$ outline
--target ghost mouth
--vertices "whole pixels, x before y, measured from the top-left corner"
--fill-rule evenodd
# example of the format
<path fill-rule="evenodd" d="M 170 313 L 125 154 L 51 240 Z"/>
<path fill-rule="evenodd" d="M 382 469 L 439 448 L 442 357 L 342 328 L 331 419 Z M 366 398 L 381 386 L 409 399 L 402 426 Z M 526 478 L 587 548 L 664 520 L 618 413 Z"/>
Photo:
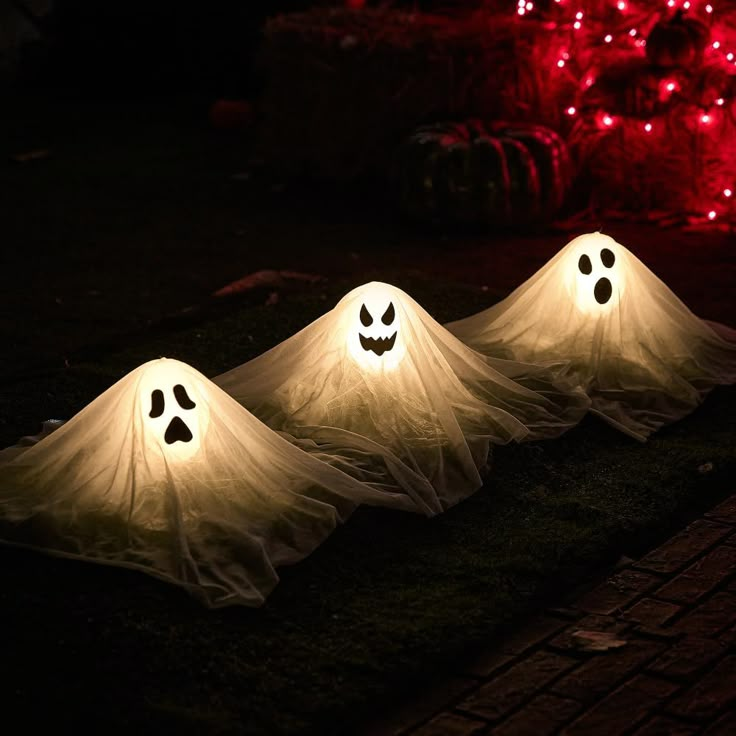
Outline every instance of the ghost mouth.
<path fill-rule="evenodd" d="M 397 332 L 394 332 L 392 336 L 384 338 L 372 338 L 359 334 L 360 344 L 365 351 L 373 351 L 377 356 L 381 356 L 385 352 L 390 351 L 394 346 L 396 338 Z"/>
<path fill-rule="evenodd" d="M 193 436 L 190 430 L 183 420 L 177 416 L 175 416 L 168 425 L 164 437 L 165 442 L 170 445 L 180 441 L 185 443 L 192 440 Z"/>
<path fill-rule="evenodd" d="M 611 298 L 613 291 L 611 281 L 605 277 L 601 277 L 596 283 L 594 289 L 594 296 L 597 302 L 602 305 L 606 304 Z"/>

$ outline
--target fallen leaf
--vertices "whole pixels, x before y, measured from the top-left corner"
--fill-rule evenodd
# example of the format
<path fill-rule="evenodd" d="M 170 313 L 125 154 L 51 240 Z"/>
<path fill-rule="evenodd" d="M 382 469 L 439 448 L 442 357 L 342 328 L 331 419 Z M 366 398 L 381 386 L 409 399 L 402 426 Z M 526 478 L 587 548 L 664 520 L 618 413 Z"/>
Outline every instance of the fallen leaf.
<path fill-rule="evenodd" d="M 579 630 L 572 633 L 572 639 L 575 644 L 581 651 L 596 652 L 604 652 L 621 648 L 627 644 L 627 641 L 618 637 L 615 633 L 583 630 Z"/>
<path fill-rule="evenodd" d="M 38 149 L 30 151 L 15 154 L 10 156 L 10 161 L 17 163 L 26 163 L 47 158 L 51 155 L 49 149 Z"/>
<path fill-rule="evenodd" d="M 249 291 L 254 289 L 268 287 L 284 287 L 288 281 L 298 281 L 312 283 L 316 283 L 323 280 L 322 276 L 294 271 L 266 269 L 249 274 L 228 284 L 214 292 L 213 296 L 218 297 L 228 296 Z"/>

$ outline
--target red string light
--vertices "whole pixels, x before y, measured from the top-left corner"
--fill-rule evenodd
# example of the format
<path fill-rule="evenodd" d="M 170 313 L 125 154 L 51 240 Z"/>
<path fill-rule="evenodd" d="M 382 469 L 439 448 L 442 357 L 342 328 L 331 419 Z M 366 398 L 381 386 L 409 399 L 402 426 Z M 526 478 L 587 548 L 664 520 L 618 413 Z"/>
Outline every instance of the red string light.
<path fill-rule="evenodd" d="M 569 51 L 561 49 L 555 63 L 557 69 L 561 70 L 572 64 L 571 73 L 576 74 L 573 56 L 579 48 L 576 44 L 595 44 L 594 36 L 605 44 L 620 44 L 626 40 L 631 46 L 642 50 L 646 45 L 646 39 L 636 27 L 619 27 L 607 29 L 603 26 L 603 35 L 599 36 L 594 32 L 589 36 L 582 34 L 571 35 L 572 45 Z M 712 16 L 715 8 L 711 2 L 700 6 L 689 0 L 661 0 L 667 8 L 680 8 L 691 13 L 704 13 Z M 723 39 L 716 38 L 710 42 L 709 51 L 725 63 L 736 64 L 736 50 L 723 49 Z M 674 93 L 683 93 L 677 80 L 669 78 L 659 82 L 659 100 L 665 103 Z M 705 126 L 712 124 L 715 120 L 712 110 L 725 105 L 725 99 L 719 96 L 711 103 L 714 107 L 702 109 L 696 115 L 697 122 Z M 592 119 L 602 129 L 611 129 L 619 122 L 615 116 L 598 108 Z M 570 8 L 566 27 L 572 31 L 581 31 L 585 15 L 584 10 Z M 540 11 L 535 9 L 535 0 L 517 0 L 516 10 L 519 16 L 527 16 Z M 586 114 L 586 109 L 579 108 L 569 103 L 561 109 L 567 117 L 573 117 Z M 583 91 L 594 85 L 596 80 L 592 73 L 583 71 L 580 87 Z M 608 0 L 621 13 L 631 12 L 630 0 Z M 705 218 L 711 221 L 723 215 L 717 206 L 705 212 Z M 650 120 L 641 122 L 643 132 L 648 135 L 654 132 L 655 124 Z M 722 189 L 722 197 L 729 201 L 736 191 L 736 187 Z M 601 28 L 601 20 L 593 18 L 593 27 Z M 554 28 L 560 24 L 564 27 L 566 21 L 555 21 Z M 564 0 L 554 0 L 557 5 L 565 5 Z M 648 28 L 646 21 L 642 16 L 641 21 Z M 548 22 L 546 27 L 552 27 L 552 23 Z M 580 57 L 586 59 L 588 55 Z"/>

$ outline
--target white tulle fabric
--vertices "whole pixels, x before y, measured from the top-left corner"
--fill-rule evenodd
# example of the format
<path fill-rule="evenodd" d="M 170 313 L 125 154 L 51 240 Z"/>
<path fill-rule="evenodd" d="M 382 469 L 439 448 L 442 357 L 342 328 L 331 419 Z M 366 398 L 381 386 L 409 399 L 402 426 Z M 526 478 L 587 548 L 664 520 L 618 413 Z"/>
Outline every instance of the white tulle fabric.
<path fill-rule="evenodd" d="M 487 355 L 539 363 L 565 361 L 568 374 L 583 386 L 592 399 L 592 411 L 622 431 L 642 441 L 659 428 L 682 417 L 694 409 L 714 385 L 736 382 L 736 332 L 724 326 L 699 319 L 678 299 L 676 295 L 633 254 L 610 237 L 598 232 L 576 237 L 532 277 L 501 302 L 474 316 L 445 326 L 465 343 Z"/>
<path fill-rule="evenodd" d="M 162 359 L 147 363 L 130 373 L 61 427 L 32 446 L 11 448 L 0 456 L 0 542 L 41 549 L 54 554 L 137 569 L 180 586 L 212 608 L 233 604 L 259 606 L 278 580 L 274 567 L 295 562 L 309 554 L 360 503 L 383 503 L 385 493 L 374 490 L 292 445 L 259 421 L 196 370 L 178 361 Z M 397 497 L 392 503 L 411 508 L 405 497 Z"/>
<path fill-rule="evenodd" d="M 419 511 L 430 515 L 442 511 L 477 490 L 482 485 L 481 472 L 487 466 L 490 443 L 556 436 L 578 422 L 590 404 L 583 391 L 552 382 L 542 369 L 509 361 L 492 361 L 463 345 L 399 288 L 374 281 L 350 292 L 329 312 L 270 351 L 212 380 L 269 425 L 304 441 L 305 445 L 351 462 L 354 476 L 388 490 L 406 492 Z M 521 386 L 515 379 L 525 379 L 535 390 Z"/>

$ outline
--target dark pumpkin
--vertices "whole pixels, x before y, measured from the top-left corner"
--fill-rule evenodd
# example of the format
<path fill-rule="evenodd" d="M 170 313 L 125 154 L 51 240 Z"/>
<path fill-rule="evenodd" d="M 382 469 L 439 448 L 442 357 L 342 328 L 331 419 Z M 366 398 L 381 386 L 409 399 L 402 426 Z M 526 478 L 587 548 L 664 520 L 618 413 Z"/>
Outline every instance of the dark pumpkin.
<path fill-rule="evenodd" d="M 696 19 L 687 17 L 682 10 L 677 10 L 671 18 L 658 21 L 653 27 L 649 34 L 646 44 L 646 52 L 647 58 L 652 65 L 663 68 L 681 67 L 685 68 L 702 63 L 704 52 L 710 37 L 710 32 L 707 26 Z"/>
<path fill-rule="evenodd" d="M 419 220 L 474 225 L 497 225 L 510 226 L 544 221 L 552 217 L 562 205 L 571 181 L 571 164 L 566 144 L 556 133 L 542 126 L 524 123 L 516 124 L 471 120 L 466 122 L 437 124 L 421 127 L 398 149 L 393 166 L 393 186 L 399 205 L 406 214 Z"/>

